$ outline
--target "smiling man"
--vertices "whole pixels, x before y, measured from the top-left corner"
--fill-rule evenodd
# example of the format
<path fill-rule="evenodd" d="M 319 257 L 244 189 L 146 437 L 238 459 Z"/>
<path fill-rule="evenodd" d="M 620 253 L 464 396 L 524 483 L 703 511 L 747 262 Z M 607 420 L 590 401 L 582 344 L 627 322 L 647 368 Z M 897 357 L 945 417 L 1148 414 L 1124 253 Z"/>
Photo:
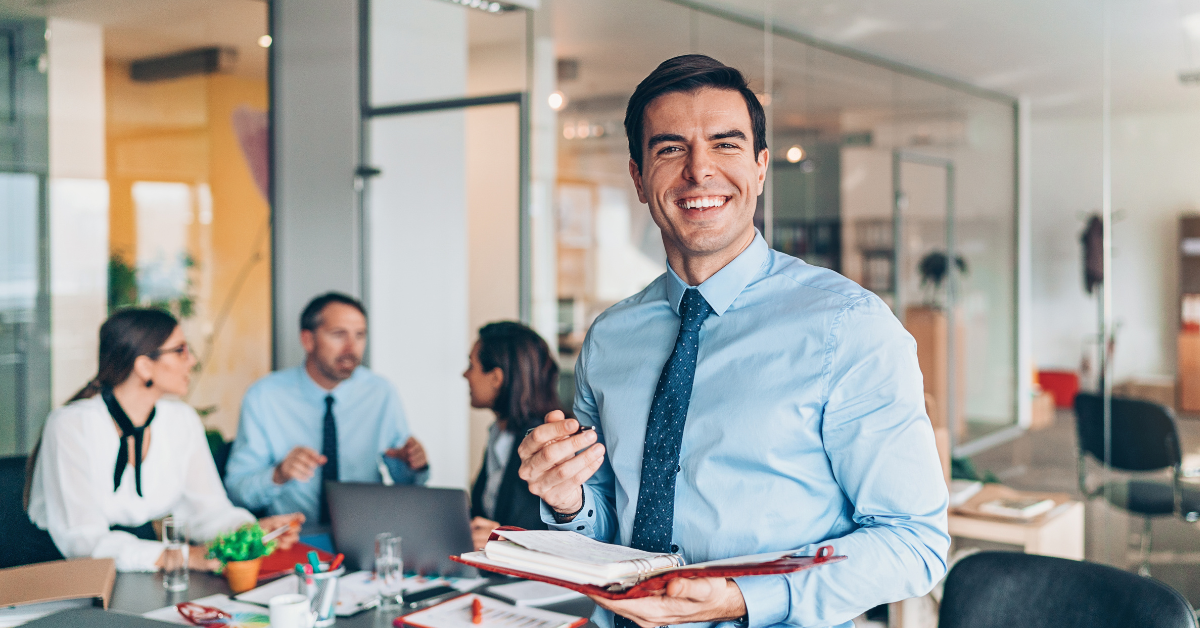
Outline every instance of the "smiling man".
<path fill-rule="evenodd" d="M 793 549 L 812 555 L 819 545 L 831 544 L 846 561 L 790 575 L 672 581 L 663 595 L 628 601 L 600 600 L 595 621 L 604 628 L 728 621 L 755 628 L 772 625 L 825 626 L 844 624 L 872 606 L 925 594 L 944 573 L 949 540 L 946 530 L 947 495 L 924 402 L 914 342 L 879 298 L 838 274 L 771 250 L 752 223 L 768 165 L 764 111 L 740 72 L 703 55 L 687 55 L 666 61 L 639 85 L 629 101 L 625 122 L 633 183 L 662 233 L 669 270 L 640 293 L 608 309 L 592 325 L 576 367 L 575 421 L 554 412 L 520 444 L 521 476 L 543 501 L 543 518 L 551 527 L 654 552 L 678 552 L 690 562 Z M 597 428 L 573 436 L 579 422 Z"/>
<path fill-rule="evenodd" d="M 429 475 L 426 455 L 420 443 L 411 436 L 398 394 L 389 382 L 361 365 L 367 338 L 366 311 L 358 300 L 336 292 L 314 297 L 302 312 L 300 339 L 306 354 L 304 365 L 270 374 L 250 387 L 243 401 L 238 432 L 227 466 L 226 487 L 232 502 L 251 510 L 263 509 L 271 513 L 302 511 L 310 522 L 328 523 L 328 514 L 323 491 L 323 481 L 382 482 L 381 464 L 396 483 L 424 484 Z"/>

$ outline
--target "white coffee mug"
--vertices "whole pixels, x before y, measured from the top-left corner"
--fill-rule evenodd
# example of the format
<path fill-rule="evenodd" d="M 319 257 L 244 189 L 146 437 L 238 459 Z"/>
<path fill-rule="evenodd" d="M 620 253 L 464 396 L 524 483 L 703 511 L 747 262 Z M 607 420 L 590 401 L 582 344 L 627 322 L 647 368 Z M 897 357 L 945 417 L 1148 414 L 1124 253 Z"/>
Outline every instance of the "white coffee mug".
<path fill-rule="evenodd" d="M 271 628 L 313 628 L 316 621 L 316 614 L 311 610 L 307 596 L 297 593 L 295 594 L 286 594 L 273 597 L 269 600 L 269 616 Z"/>

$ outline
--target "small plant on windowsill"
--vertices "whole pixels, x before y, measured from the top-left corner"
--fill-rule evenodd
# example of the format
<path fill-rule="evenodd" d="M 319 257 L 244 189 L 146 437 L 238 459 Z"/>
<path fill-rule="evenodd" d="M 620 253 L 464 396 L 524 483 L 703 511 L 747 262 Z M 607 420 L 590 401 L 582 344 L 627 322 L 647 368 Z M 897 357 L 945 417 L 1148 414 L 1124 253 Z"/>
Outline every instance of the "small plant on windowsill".
<path fill-rule="evenodd" d="M 276 546 L 276 541 L 263 542 L 264 530 L 256 523 L 243 525 L 243 526 L 229 533 L 219 535 L 208 545 L 208 557 L 221 561 L 221 570 L 226 577 L 231 589 L 237 594 L 254 588 L 263 558 L 273 552 Z"/>

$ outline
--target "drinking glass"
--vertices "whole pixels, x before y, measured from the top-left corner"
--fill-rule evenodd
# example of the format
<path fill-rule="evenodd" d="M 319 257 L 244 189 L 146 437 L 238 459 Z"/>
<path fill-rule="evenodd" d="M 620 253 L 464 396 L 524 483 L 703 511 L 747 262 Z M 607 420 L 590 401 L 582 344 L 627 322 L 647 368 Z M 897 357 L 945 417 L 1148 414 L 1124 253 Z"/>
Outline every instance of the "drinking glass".
<path fill-rule="evenodd" d="M 384 610 L 395 610 L 402 606 L 403 561 L 401 549 L 401 537 L 387 533 L 383 533 L 376 536 L 375 551 L 375 575 L 379 593 L 379 607 Z"/>
<path fill-rule="evenodd" d="M 188 589 L 189 583 L 188 558 L 189 546 L 185 527 L 172 516 L 163 518 L 162 525 L 162 533 L 164 548 L 162 556 L 163 560 L 163 585 L 169 591 L 183 591 Z"/>

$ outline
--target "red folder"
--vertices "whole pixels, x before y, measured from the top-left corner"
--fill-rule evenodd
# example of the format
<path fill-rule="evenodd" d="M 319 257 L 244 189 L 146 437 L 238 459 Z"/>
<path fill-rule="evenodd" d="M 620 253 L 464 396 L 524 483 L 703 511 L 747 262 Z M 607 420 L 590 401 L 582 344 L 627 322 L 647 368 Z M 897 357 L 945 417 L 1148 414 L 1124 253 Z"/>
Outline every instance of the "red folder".
<path fill-rule="evenodd" d="M 268 580 L 292 573 L 297 563 L 304 564 L 308 563 L 308 552 L 316 551 L 320 562 L 330 562 L 334 558 L 332 554 L 306 544 L 298 542 L 287 550 L 278 549 L 271 554 L 263 558 L 259 571 L 258 581 Z"/>
<path fill-rule="evenodd" d="M 765 563 L 690 568 L 685 566 L 644 580 L 626 589 L 614 591 L 595 585 L 582 584 L 523 571 L 518 568 L 500 567 L 490 563 L 486 564 L 456 556 L 450 556 L 451 560 L 483 570 L 556 585 L 588 595 L 615 600 L 640 598 L 654 595 L 666 588 L 668 582 L 676 578 L 704 578 L 715 577 L 724 578 L 759 575 L 773 575 L 791 573 L 846 560 L 846 556 L 833 555 L 833 546 L 820 546 L 815 556 L 797 557 L 786 557 Z M 499 529 L 517 530 L 521 528 L 506 527 Z M 491 540 L 500 538 L 493 533 Z"/>

